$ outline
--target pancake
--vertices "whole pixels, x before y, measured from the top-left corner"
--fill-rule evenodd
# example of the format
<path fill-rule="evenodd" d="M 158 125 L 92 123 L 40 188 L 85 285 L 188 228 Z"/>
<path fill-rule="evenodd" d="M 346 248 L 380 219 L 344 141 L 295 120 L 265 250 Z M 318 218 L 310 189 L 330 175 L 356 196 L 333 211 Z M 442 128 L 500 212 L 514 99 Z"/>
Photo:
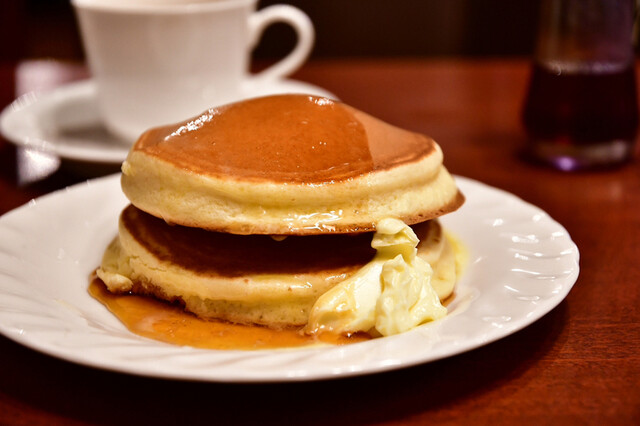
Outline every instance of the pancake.
<path fill-rule="evenodd" d="M 305 325 L 308 319 L 309 311 L 320 295 L 352 275 L 373 258 L 375 250 L 371 248 L 371 232 L 352 235 L 333 234 L 308 237 L 291 236 L 280 241 L 265 235 L 233 235 L 180 226 L 173 226 L 130 205 L 122 212 L 119 222 L 119 235 L 107 249 L 97 273 L 111 292 L 151 295 L 161 299 L 182 304 L 186 310 L 204 318 L 221 319 L 239 323 L 260 324 L 275 328 Z M 412 226 L 420 241 L 417 254 L 434 268 L 431 284 L 442 301 L 452 294 L 456 278 L 455 254 L 436 219 Z"/>
<path fill-rule="evenodd" d="M 375 223 L 386 217 L 395 217 L 409 224 L 421 223 L 457 209 L 464 199 L 442 162 L 443 156 L 440 147 L 429 137 L 394 127 L 345 104 L 325 98 L 305 95 L 280 95 L 254 99 L 210 109 L 199 116 L 179 124 L 151 129 L 142 135 L 133 147 L 123 165 L 122 189 L 134 206 L 170 223 L 234 234 L 305 235 L 375 231 Z"/>

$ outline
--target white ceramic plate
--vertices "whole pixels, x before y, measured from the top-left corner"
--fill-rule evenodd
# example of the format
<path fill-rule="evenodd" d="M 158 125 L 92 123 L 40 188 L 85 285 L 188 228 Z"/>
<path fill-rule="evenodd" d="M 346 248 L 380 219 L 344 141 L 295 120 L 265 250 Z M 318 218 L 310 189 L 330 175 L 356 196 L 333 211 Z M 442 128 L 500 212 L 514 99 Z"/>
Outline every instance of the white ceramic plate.
<path fill-rule="evenodd" d="M 224 382 L 297 381 L 374 373 L 432 361 L 473 349 L 506 336 L 534 322 L 560 303 L 568 293 L 578 276 L 578 250 L 565 229 L 541 210 L 508 193 L 459 176 L 456 180 L 468 199 L 462 209 L 442 219 L 446 228 L 465 242 L 470 254 L 469 265 L 458 287 L 449 315 L 442 320 L 424 325 L 404 334 L 344 346 L 262 351 L 214 351 L 168 345 L 134 335 L 87 292 L 89 274 L 98 264 L 108 242 L 116 235 L 118 214 L 127 202 L 119 188 L 119 176 L 109 176 L 72 187 L 37 199 L 0 217 L 0 330 L 5 336 L 33 349 L 80 364 L 148 376 Z"/>
<path fill-rule="evenodd" d="M 29 93 L 17 99 L 4 109 L 0 117 L 0 131 L 4 137 L 17 145 L 56 155 L 62 159 L 95 163 L 119 164 L 125 159 L 131 144 L 120 140 L 109 134 L 102 124 L 97 103 L 95 83 L 90 79 L 62 86 L 49 92 L 37 93 Z M 283 93 L 306 93 L 335 98 L 333 94 L 319 87 L 303 82 L 287 79 L 267 81 L 264 85 L 254 88 L 252 92 L 244 94 L 243 97 L 255 97 Z"/>

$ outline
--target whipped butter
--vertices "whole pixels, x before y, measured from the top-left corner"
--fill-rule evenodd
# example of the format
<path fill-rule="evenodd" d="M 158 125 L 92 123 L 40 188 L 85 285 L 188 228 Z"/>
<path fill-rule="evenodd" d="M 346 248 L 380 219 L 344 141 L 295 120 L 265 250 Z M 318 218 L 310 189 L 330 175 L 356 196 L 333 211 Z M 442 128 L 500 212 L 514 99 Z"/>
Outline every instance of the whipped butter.
<path fill-rule="evenodd" d="M 433 273 L 432 267 L 417 255 L 417 247 L 419 240 L 411 228 L 399 219 L 387 218 L 377 223 L 376 230 L 371 245 L 377 252 L 374 259 L 350 277 L 323 294 L 313 305 L 305 331 L 309 333 L 329 332 L 347 334 L 362 331 L 386 336 L 401 333 L 425 322 L 442 318 L 448 313 L 431 284 Z"/>

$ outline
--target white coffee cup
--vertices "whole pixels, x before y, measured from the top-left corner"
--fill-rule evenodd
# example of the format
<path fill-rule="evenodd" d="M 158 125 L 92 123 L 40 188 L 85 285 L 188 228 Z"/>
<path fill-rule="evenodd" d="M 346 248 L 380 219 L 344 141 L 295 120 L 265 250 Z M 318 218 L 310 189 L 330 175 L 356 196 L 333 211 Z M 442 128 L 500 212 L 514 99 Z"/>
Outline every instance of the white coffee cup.
<path fill-rule="evenodd" d="M 145 130 L 154 126 L 172 123 L 192 117 L 211 107 L 250 96 L 253 88 L 281 78 L 293 72 L 306 60 L 313 46 L 314 30 L 310 19 L 299 9 L 285 5 L 275 5 L 256 11 L 258 0 L 72 0 L 80 26 L 89 66 L 97 87 L 98 102 L 105 125 L 110 132 L 125 140 L 133 142 Z M 297 33 L 297 44 L 286 57 L 260 73 L 249 74 L 251 53 L 266 27 L 274 22 L 284 22 L 291 25 Z"/>

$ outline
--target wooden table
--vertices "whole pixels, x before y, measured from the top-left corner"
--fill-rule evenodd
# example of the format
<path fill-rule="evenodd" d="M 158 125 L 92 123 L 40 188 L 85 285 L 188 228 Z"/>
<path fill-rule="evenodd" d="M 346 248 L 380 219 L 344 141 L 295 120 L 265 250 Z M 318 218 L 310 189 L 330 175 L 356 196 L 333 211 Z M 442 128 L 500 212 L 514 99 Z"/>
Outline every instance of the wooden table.
<path fill-rule="evenodd" d="M 432 363 L 389 373 L 347 379 L 295 384 L 242 385 L 180 382 L 138 377 L 82 367 L 43 355 L 0 337 L 0 423 L 7 424 L 197 424 L 201 423 L 314 424 L 490 424 L 640 424 L 640 168 L 636 162 L 612 171 L 567 174 L 531 165 L 519 159 L 518 151 L 525 138 L 518 122 L 529 68 L 524 61 L 396 61 L 342 60 L 311 63 L 294 76 L 330 89 L 348 103 L 392 123 L 433 136 L 442 145 L 449 170 L 511 192 L 540 207 L 565 226 L 581 251 L 581 275 L 568 297 L 552 312 L 520 332 L 471 352 Z M 64 169 L 43 181 L 22 187 L 16 184 L 16 149 L 0 140 L 0 212 L 4 212 L 46 192 L 84 179 Z M 7 104 L 13 95 L 13 68 L 4 66 L 1 75 L 1 103 Z"/>

